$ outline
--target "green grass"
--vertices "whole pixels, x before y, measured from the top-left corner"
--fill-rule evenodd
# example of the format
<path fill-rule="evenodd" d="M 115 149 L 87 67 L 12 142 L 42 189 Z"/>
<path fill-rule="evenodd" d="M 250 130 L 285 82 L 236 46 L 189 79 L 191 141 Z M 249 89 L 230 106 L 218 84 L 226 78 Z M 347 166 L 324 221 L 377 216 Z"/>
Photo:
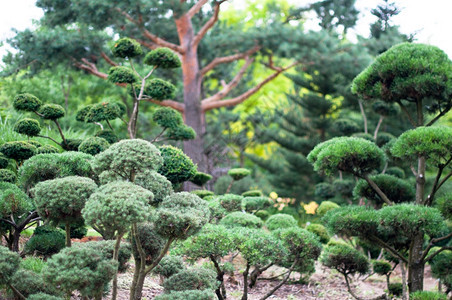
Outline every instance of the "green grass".
<path fill-rule="evenodd" d="M 27 257 L 21 261 L 21 267 L 27 270 L 29 270 L 35 273 L 41 273 L 42 270 L 46 264 L 47 263 L 43 260 L 37 257 Z"/>

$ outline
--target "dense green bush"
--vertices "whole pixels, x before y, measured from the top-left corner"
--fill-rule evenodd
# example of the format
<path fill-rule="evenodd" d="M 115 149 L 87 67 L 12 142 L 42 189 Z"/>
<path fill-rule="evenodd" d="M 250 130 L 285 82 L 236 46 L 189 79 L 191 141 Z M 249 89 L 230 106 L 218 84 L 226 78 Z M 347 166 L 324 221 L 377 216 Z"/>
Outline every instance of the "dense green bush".
<path fill-rule="evenodd" d="M 28 297 L 27 300 L 62 300 L 65 298 L 54 296 L 49 294 L 43 293 L 35 293 L 37 294 L 33 294 Z"/>
<path fill-rule="evenodd" d="M 45 282 L 42 277 L 41 274 L 37 274 L 28 270 L 20 269 L 14 274 L 13 278 L 14 286 L 20 293 L 26 297 L 28 297 L 32 294 L 40 293 L 44 293 L 54 295 L 58 295 L 57 289 L 50 284 Z"/>
<path fill-rule="evenodd" d="M 199 186 L 204 186 L 204 184 L 208 182 L 208 181 L 212 179 L 212 175 L 201 172 L 198 171 L 189 181 Z"/>
<path fill-rule="evenodd" d="M 274 230 L 292 227 L 299 225 L 297 224 L 297 220 L 292 216 L 287 214 L 276 214 L 271 216 L 266 220 L 265 225 L 268 229 L 272 231 Z"/>
<path fill-rule="evenodd" d="M 103 138 L 110 144 L 111 144 L 115 143 L 119 141 L 118 137 L 113 131 L 104 129 L 99 131 L 95 134 L 96 137 Z"/>
<path fill-rule="evenodd" d="M 377 134 L 376 144 L 380 147 L 382 147 L 396 138 L 395 136 L 389 133 L 385 132 L 381 132 Z"/>
<path fill-rule="evenodd" d="M 327 212 L 336 208 L 339 208 L 339 205 L 331 201 L 322 201 L 316 211 L 316 213 L 320 216 L 324 216 Z"/>
<path fill-rule="evenodd" d="M 175 147 L 167 145 L 169 146 L 163 146 L 159 148 L 163 159 L 163 165 L 157 171 L 164 176 L 170 181 L 174 184 L 181 183 L 188 180 L 193 177 L 196 173 L 196 167 L 193 163 L 191 159 L 179 149 Z"/>
<path fill-rule="evenodd" d="M 65 247 L 65 236 L 64 232 L 53 227 L 46 225 L 42 225 L 44 226 L 37 227 L 33 235 L 26 243 L 24 247 L 24 252 L 27 254 L 33 254 L 40 255 L 45 257 L 49 257 L 54 254 L 58 252 Z"/>
<path fill-rule="evenodd" d="M 185 270 L 183 270 L 175 274 L 164 281 L 163 286 L 165 289 L 165 293 L 173 291 L 200 290 L 214 290 L 218 287 L 219 283 L 216 279 L 216 273 L 210 269 L 198 268 L 192 268 Z"/>
<path fill-rule="evenodd" d="M 450 219 L 452 219 L 452 193 L 449 193 L 437 198 L 436 201 L 437 207 L 445 218 Z"/>
<path fill-rule="evenodd" d="M 40 107 L 40 108 L 38 112 L 40 116 L 44 119 L 51 120 L 56 120 L 62 117 L 64 117 L 65 113 L 65 111 L 63 107 L 57 104 L 45 104 Z"/>
<path fill-rule="evenodd" d="M 215 195 L 212 191 L 206 190 L 194 190 L 190 192 L 196 195 L 202 199 L 204 199 L 206 197 Z"/>
<path fill-rule="evenodd" d="M 7 142 L 0 146 L 0 152 L 5 156 L 10 159 L 13 159 L 17 161 L 22 161 L 28 159 L 34 155 L 35 155 L 37 148 L 34 146 L 24 141 L 13 141 L 11 142 Z"/>
<path fill-rule="evenodd" d="M 100 137 L 90 137 L 86 139 L 79 145 L 78 151 L 85 153 L 92 155 L 95 155 L 105 150 L 110 146 L 109 142 L 105 139 Z"/>
<path fill-rule="evenodd" d="M 228 227 L 238 227 L 257 228 L 261 228 L 263 225 L 263 221 L 259 218 L 251 214 L 242 212 L 234 212 L 227 214 L 220 222 L 220 224 L 225 226 Z"/>
<path fill-rule="evenodd" d="M 388 289 L 389 293 L 395 296 L 401 296 L 403 292 L 403 284 L 401 283 L 390 283 L 388 287 Z"/>
<path fill-rule="evenodd" d="M 334 121 L 334 128 L 339 131 L 342 135 L 349 135 L 357 132 L 361 129 L 360 128 L 356 122 L 350 119 L 341 118 Z"/>
<path fill-rule="evenodd" d="M 243 168 L 233 168 L 228 171 L 228 175 L 232 177 L 235 181 L 239 180 L 251 174 L 251 171 L 247 169 Z"/>
<path fill-rule="evenodd" d="M 402 169 L 398 167 L 391 167 L 386 170 L 386 174 L 391 175 L 397 177 L 401 179 L 403 179 L 407 176 L 405 176 L 405 171 Z"/>
<path fill-rule="evenodd" d="M 184 291 L 172 292 L 167 294 L 163 294 L 155 297 L 155 300 L 212 300 L 217 299 L 215 293 L 209 290 L 186 290 L 188 291 Z"/>
<path fill-rule="evenodd" d="M 245 211 L 254 213 L 260 210 L 262 210 L 268 208 L 272 205 L 272 202 L 270 198 L 266 197 L 245 197 L 243 200 L 243 204 Z"/>
<path fill-rule="evenodd" d="M 139 238 L 142 248 L 146 255 L 146 264 L 150 264 L 157 258 L 164 246 L 165 239 L 156 232 L 154 223 L 141 223 L 137 225 L 137 234 Z M 135 260 L 139 260 L 139 254 L 137 249 L 136 242 L 133 235 L 129 234 L 128 236 L 134 257 Z"/>
<path fill-rule="evenodd" d="M 113 120 L 117 118 L 121 117 L 121 109 L 118 103 L 108 102 L 101 102 L 91 106 L 89 111 L 86 114 L 84 120 L 86 122 L 99 122 Z"/>
<path fill-rule="evenodd" d="M 42 104 L 42 103 L 38 98 L 31 94 L 26 93 L 17 95 L 13 101 L 13 106 L 15 110 L 20 111 L 25 111 L 34 112 L 38 111 L 38 110 Z"/>
<path fill-rule="evenodd" d="M 154 196 L 153 204 L 157 204 L 161 202 L 166 197 L 173 193 L 173 187 L 171 183 L 167 178 L 160 174 L 155 171 L 146 170 L 137 174 L 135 178 L 135 184 L 136 184 L 152 192 Z"/>
<path fill-rule="evenodd" d="M 15 273 L 18 269 L 20 264 L 20 258 L 18 254 L 9 250 L 9 249 L 0 245 L 0 284 L 3 285 L 11 283 L 11 281 Z"/>
<path fill-rule="evenodd" d="M 329 183 L 325 182 L 322 182 L 315 185 L 315 189 L 314 194 L 318 199 L 322 200 L 326 200 L 334 197 L 335 195 L 335 190 L 333 185 Z"/>
<path fill-rule="evenodd" d="M 77 243 L 72 247 L 86 247 L 101 254 L 104 258 L 109 260 L 113 259 L 113 255 L 115 243 L 115 241 L 111 240 L 105 241 L 95 241 L 83 243 Z M 128 243 L 121 243 L 118 254 L 118 271 L 122 273 L 127 270 L 129 261 L 131 257 L 132 253 L 131 245 Z"/>
<path fill-rule="evenodd" d="M 58 253 L 52 256 L 47 262 L 47 266 L 42 272 L 45 281 L 56 286 L 67 295 L 71 295 L 73 291 L 78 290 L 83 297 L 93 297 L 99 300 L 102 298 L 103 289 L 110 281 L 117 270 L 118 265 L 116 261 L 110 259 L 106 259 L 103 254 L 96 249 L 85 246 L 73 247 L 65 248 Z"/>
<path fill-rule="evenodd" d="M 14 131 L 28 136 L 31 137 L 39 135 L 41 128 L 39 123 L 37 120 L 29 118 L 25 118 L 23 119 L 22 119 L 17 122 L 16 123 L 14 127 Z"/>
<path fill-rule="evenodd" d="M 12 171 L 8 169 L 0 169 L 0 182 L 16 183 L 17 178 L 16 174 Z"/>
<path fill-rule="evenodd" d="M 64 141 L 66 142 L 61 144 L 62 148 L 67 151 L 78 151 L 78 149 L 79 145 L 84 141 L 81 139 L 67 139 Z"/>
<path fill-rule="evenodd" d="M 249 191 L 243 192 L 241 195 L 241 196 L 246 197 L 259 197 L 263 196 L 263 194 L 261 190 L 251 190 Z"/>
<path fill-rule="evenodd" d="M 55 153 L 59 153 L 60 151 L 59 149 L 54 146 L 50 145 L 44 145 L 36 149 L 36 154 L 44 154 Z"/>
<path fill-rule="evenodd" d="M 204 200 L 208 201 L 208 205 L 210 212 L 211 218 L 210 216 L 210 221 L 214 223 L 216 223 L 221 219 L 227 214 L 227 212 L 221 204 L 217 197 L 216 198 L 208 199 L 212 197 L 213 196 L 209 196 L 204 199 Z"/>
<path fill-rule="evenodd" d="M 325 247 L 320 259 L 321 263 L 327 267 L 335 269 L 339 272 L 344 275 L 359 273 L 360 274 L 366 274 L 369 270 L 369 263 L 366 257 L 362 253 L 355 249 L 347 245 L 343 244 L 338 244 L 334 245 Z"/>
<path fill-rule="evenodd" d="M 381 260 L 376 260 L 372 261 L 372 268 L 374 273 L 381 275 L 386 275 L 392 270 L 392 266 L 389 262 Z"/>
<path fill-rule="evenodd" d="M 141 47 L 141 45 L 136 41 L 132 39 L 128 38 L 122 38 L 118 40 L 117 40 L 111 49 L 112 52 L 115 57 L 126 58 L 132 58 L 140 55 L 143 53 Z"/>
<path fill-rule="evenodd" d="M 146 55 L 143 62 L 148 65 L 153 65 L 153 66 L 165 69 L 177 68 L 181 66 L 181 63 L 179 58 L 173 51 L 168 48 L 161 47 L 163 48 L 158 48 L 151 51 Z"/>
<path fill-rule="evenodd" d="M 241 211 L 242 209 L 243 197 L 239 195 L 231 194 L 226 194 L 221 196 L 217 199 L 219 200 L 221 205 L 226 211 L 230 212 L 237 211 Z"/>
<path fill-rule="evenodd" d="M 177 273 L 186 269 L 184 262 L 181 256 L 177 256 L 169 255 L 162 258 L 162 259 L 153 271 L 155 273 L 163 277 L 168 278 Z"/>
<path fill-rule="evenodd" d="M 0 169 L 3 169 L 8 167 L 9 162 L 8 158 L 3 155 L 3 153 L 0 153 Z"/>
<path fill-rule="evenodd" d="M 411 293 L 410 296 L 410 300 L 447 300 L 447 295 L 438 292 L 428 291 L 416 291 L 418 292 Z"/>
<path fill-rule="evenodd" d="M 176 87 L 172 84 L 164 80 L 158 78 L 154 78 L 146 83 L 144 90 L 144 94 L 154 100 L 160 101 L 170 99 L 174 99 L 176 90 Z M 134 84 L 135 90 L 140 92 L 141 84 Z"/>
<path fill-rule="evenodd" d="M 111 68 L 110 69 L 108 73 L 108 79 L 110 82 L 122 84 L 131 84 L 137 81 L 137 77 L 136 76 L 131 69 L 121 66 L 115 66 Z"/>
<path fill-rule="evenodd" d="M 160 126 L 164 128 L 173 129 L 177 128 L 182 125 L 183 125 L 183 119 L 181 114 L 177 111 L 171 108 L 167 107 L 161 107 L 156 110 L 153 115 L 153 121 L 157 123 Z"/>
<path fill-rule="evenodd" d="M 327 244 L 330 239 L 331 238 L 326 229 L 323 225 L 319 224 L 312 223 L 312 224 L 307 225 L 305 229 L 313 233 L 317 236 L 319 237 L 321 243 L 326 244 Z"/>

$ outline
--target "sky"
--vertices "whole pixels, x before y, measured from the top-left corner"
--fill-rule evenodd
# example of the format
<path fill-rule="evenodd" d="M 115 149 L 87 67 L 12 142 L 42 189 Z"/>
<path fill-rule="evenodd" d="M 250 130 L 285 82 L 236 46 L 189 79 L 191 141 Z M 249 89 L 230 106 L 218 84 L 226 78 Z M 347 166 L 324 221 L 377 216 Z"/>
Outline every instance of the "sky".
<path fill-rule="evenodd" d="M 402 11 L 398 16 L 394 17 L 393 23 L 400 26 L 400 31 L 406 34 L 416 33 L 416 42 L 429 44 L 437 46 L 443 50 L 452 58 L 452 19 L 449 14 L 452 9 L 452 0 L 391 0 L 388 2 L 394 2 Z M 0 0 L 0 40 L 3 44 L 0 48 L 0 58 L 6 53 L 8 46 L 4 41 L 14 35 L 10 28 L 15 28 L 19 30 L 23 30 L 27 28 L 33 28 L 33 20 L 38 20 L 43 14 L 41 9 L 35 7 L 35 0 Z M 356 6 L 361 13 L 360 19 L 354 30 L 357 34 L 368 36 L 369 32 L 369 26 L 375 19 L 370 13 L 371 9 L 382 3 L 382 0 L 356 0 Z M 304 0 L 288 0 L 293 3 L 312 2 Z M 241 2 L 244 0 L 231 0 Z"/>

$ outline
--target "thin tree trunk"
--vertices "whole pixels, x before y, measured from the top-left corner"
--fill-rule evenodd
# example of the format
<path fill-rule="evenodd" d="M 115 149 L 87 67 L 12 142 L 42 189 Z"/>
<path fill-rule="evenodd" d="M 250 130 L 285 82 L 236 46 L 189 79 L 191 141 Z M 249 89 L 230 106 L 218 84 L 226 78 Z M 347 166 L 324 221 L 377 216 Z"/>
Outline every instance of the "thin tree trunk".
<path fill-rule="evenodd" d="M 367 135 L 368 132 L 367 119 L 364 109 L 362 101 L 359 98 L 358 101 L 361 113 L 363 118 L 364 126 L 364 131 Z"/>
<path fill-rule="evenodd" d="M 293 270 L 298 262 L 298 259 L 296 259 L 291 266 L 288 271 L 288 272 L 281 282 L 270 291 L 263 297 L 259 300 L 264 300 L 274 294 L 274 292 L 284 285 L 290 277 L 291 274 Z"/>
<path fill-rule="evenodd" d="M 378 122 L 376 127 L 374 133 L 373 137 L 375 141 L 376 141 L 379 130 L 382 123 L 384 119 L 384 116 L 381 115 Z"/>
<path fill-rule="evenodd" d="M 247 263 L 246 268 L 243 274 L 243 280 L 244 278 L 243 285 L 244 285 L 243 290 L 243 294 L 241 300 L 247 300 L 248 290 L 248 275 L 250 267 L 249 263 Z"/>
<path fill-rule="evenodd" d="M 402 282 L 402 300 L 407 300 L 407 287 L 406 272 L 405 268 L 404 263 L 401 259 L 399 259 L 399 263 L 401 268 Z"/>
<path fill-rule="evenodd" d="M 424 234 L 420 233 L 413 238 L 409 253 L 410 257 L 409 256 L 408 273 L 408 286 L 410 294 L 417 291 L 422 291 L 423 287 L 424 271 L 425 263 L 422 258 L 423 258 L 423 252 Z"/>
<path fill-rule="evenodd" d="M 68 222 L 65 223 L 66 240 L 66 247 L 71 247 L 71 243 L 70 230 L 70 223 Z"/>
<path fill-rule="evenodd" d="M 119 253 L 120 245 L 123 234 L 119 234 L 119 232 L 116 238 L 116 242 L 114 247 L 113 258 L 117 263 L 118 261 L 118 268 L 119 266 L 119 261 L 118 256 L 119 258 Z M 117 292 L 118 272 L 116 271 L 113 279 L 112 290 L 112 300 L 116 300 L 117 296 Z"/>

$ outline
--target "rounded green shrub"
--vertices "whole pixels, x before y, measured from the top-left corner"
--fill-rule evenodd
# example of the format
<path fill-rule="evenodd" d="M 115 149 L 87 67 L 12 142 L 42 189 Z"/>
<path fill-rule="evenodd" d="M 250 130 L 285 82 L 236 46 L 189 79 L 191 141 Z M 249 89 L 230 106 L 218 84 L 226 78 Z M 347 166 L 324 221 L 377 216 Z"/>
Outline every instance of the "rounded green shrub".
<path fill-rule="evenodd" d="M 270 215 L 270 213 L 268 211 L 264 210 L 259 210 L 261 211 L 257 211 L 254 215 L 258 217 L 264 221 L 268 219 Z"/>
<path fill-rule="evenodd" d="M 59 149 L 54 146 L 50 145 L 44 145 L 36 149 L 36 154 L 43 154 L 54 153 L 58 153 L 60 152 Z"/>
<path fill-rule="evenodd" d="M 56 120 L 62 117 L 64 117 L 65 113 L 65 111 L 63 107 L 57 104 L 46 104 L 41 106 L 38 112 L 40 116 L 44 119 L 51 120 Z"/>
<path fill-rule="evenodd" d="M 80 122 L 86 122 L 86 116 L 90 110 L 93 106 L 94 105 L 88 105 L 83 107 L 76 112 L 76 120 Z"/>
<path fill-rule="evenodd" d="M 209 196 L 213 196 L 215 194 L 211 191 L 207 190 L 194 190 L 190 192 L 196 195 L 202 199 L 204 199 L 204 198 Z"/>
<path fill-rule="evenodd" d="M 54 254 L 58 252 L 65 247 L 65 235 L 62 231 L 55 228 L 47 225 L 42 225 L 44 226 L 37 227 L 33 235 L 27 242 L 24 248 L 24 252 L 28 254 L 34 254 L 41 255 L 45 257 L 49 257 Z"/>
<path fill-rule="evenodd" d="M 44 281 L 41 275 L 28 270 L 23 269 L 19 269 L 13 277 L 14 286 L 21 294 L 29 299 L 30 295 L 38 293 L 43 293 L 55 295 L 58 293 L 55 287 L 45 282 Z"/>
<path fill-rule="evenodd" d="M 140 55 L 144 52 L 142 52 L 141 46 L 136 40 L 128 38 L 122 38 L 118 40 L 117 40 L 111 49 L 112 53 L 115 57 L 126 58 L 132 58 Z"/>
<path fill-rule="evenodd" d="M 186 269 L 183 259 L 181 256 L 168 255 L 168 256 L 163 257 L 162 259 L 153 271 L 154 273 L 166 278 L 168 278 L 177 273 Z"/>
<path fill-rule="evenodd" d="M 38 98 L 31 94 L 25 93 L 24 94 L 20 94 L 15 97 L 13 101 L 13 106 L 15 110 L 20 111 L 24 111 L 35 112 L 39 109 L 42 104 L 42 103 Z"/>
<path fill-rule="evenodd" d="M 164 128 L 174 129 L 182 125 L 183 124 L 183 120 L 182 116 L 179 112 L 174 109 L 167 107 L 163 107 L 156 110 L 153 115 L 153 121 L 157 123 L 160 126 Z"/>
<path fill-rule="evenodd" d="M 433 258 L 430 264 L 431 266 L 432 273 L 435 278 L 440 278 L 446 285 L 450 287 L 451 286 L 450 277 L 452 273 L 452 251 L 450 250 L 446 250 L 441 252 Z"/>
<path fill-rule="evenodd" d="M 29 296 L 28 296 L 27 300 L 64 300 L 64 298 L 44 293 L 35 293 L 37 294 L 33 294 Z"/>
<path fill-rule="evenodd" d="M 403 291 L 403 284 L 401 283 L 390 283 L 388 287 L 388 289 L 389 293 L 395 296 L 401 296 Z"/>
<path fill-rule="evenodd" d="M 233 168 L 228 171 L 228 175 L 232 177 L 235 181 L 239 180 L 251 174 L 251 171 L 247 169 L 243 168 Z"/>
<path fill-rule="evenodd" d="M 15 273 L 19 268 L 20 262 L 20 258 L 18 253 L 10 251 L 9 249 L 5 247 L 0 245 L 0 284 L 4 285 L 10 283 Z"/>
<path fill-rule="evenodd" d="M 9 161 L 7 157 L 2 153 L 0 153 L 0 169 L 3 169 L 8 167 Z"/>
<path fill-rule="evenodd" d="M 14 131 L 28 136 L 30 137 L 39 135 L 41 128 L 39 123 L 37 120 L 29 118 L 25 118 L 23 119 L 22 119 L 17 122 L 16 123 L 14 127 Z"/>
<path fill-rule="evenodd" d="M 383 147 L 385 145 L 389 142 L 393 140 L 395 140 L 395 136 L 389 133 L 385 132 L 379 132 L 377 136 L 376 143 L 379 147 Z"/>
<path fill-rule="evenodd" d="M 315 185 L 315 189 L 314 194 L 318 199 L 322 199 L 323 200 L 333 198 L 335 195 L 335 190 L 333 185 L 329 183 L 323 182 L 322 182 Z"/>
<path fill-rule="evenodd" d="M 221 205 L 219 200 L 217 198 L 209 199 L 213 196 L 209 196 L 204 199 L 204 200 L 208 201 L 208 205 L 210 212 L 211 217 L 210 218 L 210 222 L 216 223 L 218 221 L 224 217 L 224 216 L 227 212 Z"/>
<path fill-rule="evenodd" d="M 347 245 L 343 244 L 336 244 L 334 245 L 325 247 L 325 248 L 320 258 L 320 262 L 324 265 L 329 268 L 335 269 L 339 272 L 344 275 L 359 273 L 360 274 L 366 274 L 369 270 L 369 263 L 366 257 L 362 253 L 355 249 Z"/>
<path fill-rule="evenodd" d="M 86 139 L 79 145 L 78 151 L 85 153 L 92 155 L 95 155 L 105 150 L 110 146 L 109 142 L 105 139 L 100 137 L 91 137 Z"/>
<path fill-rule="evenodd" d="M 196 233 L 209 221 L 210 215 L 210 211 L 206 202 L 197 196 L 187 192 L 181 192 L 179 193 L 175 193 L 166 197 L 159 206 L 153 216 L 153 220 L 155 220 L 156 232 L 165 237 L 169 238 L 186 239 L 187 237 Z"/>
<path fill-rule="evenodd" d="M 174 99 L 176 90 L 176 87 L 172 84 L 164 80 L 157 78 L 152 78 L 146 85 L 144 90 L 144 94 L 148 96 L 154 100 L 160 101 L 168 99 Z"/>
<path fill-rule="evenodd" d="M 219 283 L 216 279 L 216 274 L 213 270 L 201 268 L 190 268 L 192 269 L 183 270 L 175 274 L 164 281 L 163 286 L 166 293 L 173 291 L 200 290 L 214 290 L 218 287 Z"/>
<path fill-rule="evenodd" d="M 437 198 L 436 201 L 436 205 L 437 207 L 440 211 L 443 216 L 447 219 L 451 219 L 452 217 L 452 193 L 447 193 L 449 194 L 446 194 Z"/>
<path fill-rule="evenodd" d="M 251 190 L 249 191 L 243 192 L 241 195 L 241 196 L 246 197 L 262 197 L 263 195 L 262 191 L 260 190 Z"/>
<path fill-rule="evenodd" d="M 343 234 L 349 236 L 364 236 L 373 234 L 377 234 L 380 220 L 378 211 L 364 206 L 349 206 L 347 207 L 342 207 L 332 210 L 325 214 L 322 220 L 329 231 L 338 234 Z"/>
<path fill-rule="evenodd" d="M 111 144 L 115 143 L 119 141 L 119 139 L 115 133 L 113 131 L 109 130 L 99 130 L 95 135 L 96 137 L 103 138 L 110 144 Z"/>
<path fill-rule="evenodd" d="M 201 172 L 198 171 L 189 181 L 199 186 L 204 186 L 208 181 L 212 179 L 212 175 Z"/>
<path fill-rule="evenodd" d="M 108 73 L 108 80 L 113 83 L 124 84 L 131 84 L 137 81 L 137 77 L 136 76 L 131 69 L 121 66 L 115 66 L 111 68 L 110 69 Z"/>
<path fill-rule="evenodd" d="M 272 201 L 267 197 L 245 197 L 243 200 L 243 204 L 245 211 L 250 212 L 255 212 L 268 208 L 272 205 Z"/>
<path fill-rule="evenodd" d="M 154 171 L 149 170 L 145 170 L 145 171 L 138 173 L 135 178 L 135 184 L 136 184 L 152 192 L 154 196 L 153 204 L 157 204 L 161 202 L 166 197 L 173 193 L 173 188 L 171 182 L 167 178 L 160 174 Z"/>
<path fill-rule="evenodd" d="M 392 266 L 389 262 L 381 260 L 376 260 L 372 261 L 372 268 L 374 273 L 381 275 L 386 275 L 392 270 Z"/>
<path fill-rule="evenodd" d="M 323 244 L 327 244 L 331 238 L 326 229 L 324 225 L 318 224 L 313 223 L 306 226 L 306 230 L 307 230 L 313 233 L 319 237 L 321 243 Z"/>
<path fill-rule="evenodd" d="M 324 216 L 327 212 L 336 208 L 339 208 L 339 205 L 331 201 L 322 201 L 316 211 L 316 215 L 317 214 L 320 216 Z"/>
<path fill-rule="evenodd" d="M 341 118 L 334 121 L 334 128 L 335 128 L 343 135 L 349 135 L 358 132 L 360 129 L 359 125 L 354 121 L 350 119 Z"/>
<path fill-rule="evenodd" d="M 163 248 L 165 243 L 165 239 L 156 232 L 154 223 L 141 223 L 137 225 L 137 234 L 141 243 L 141 246 L 144 251 L 146 255 L 146 264 L 150 266 L 156 257 L 157 258 Z M 132 250 L 132 253 L 136 261 L 140 257 L 137 249 L 135 237 L 130 232 L 129 239 Z"/>
<path fill-rule="evenodd" d="M 113 120 L 121 116 L 121 111 L 117 103 L 109 102 L 103 102 L 92 105 L 90 109 L 86 114 L 84 118 L 85 122 L 100 122 L 109 120 Z"/>
<path fill-rule="evenodd" d="M 190 127 L 185 125 L 182 125 L 175 128 L 170 128 L 167 133 L 167 137 L 170 139 L 175 140 L 186 140 L 195 139 L 196 137 L 196 133 L 193 128 Z"/>
<path fill-rule="evenodd" d="M 186 290 L 188 291 L 183 291 L 171 292 L 167 294 L 163 294 L 155 297 L 155 300 L 212 300 L 217 299 L 216 294 L 209 290 Z"/>
<path fill-rule="evenodd" d="M 173 51 L 168 48 L 167 48 L 161 47 L 163 48 L 158 48 L 151 51 L 146 55 L 144 59 L 144 63 L 148 65 L 152 65 L 161 68 L 168 69 L 173 68 L 177 68 L 181 66 L 181 63 L 179 58 Z"/>
<path fill-rule="evenodd" d="M 271 216 L 266 220 L 265 225 L 268 229 L 272 231 L 274 230 L 298 226 L 296 219 L 292 216 L 287 214 L 276 214 Z"/>
<path fill-rule="evenodd" d="M 78 176 L 70 176 L 66 177 L 49 180 L 38 183 L 33 190 L 36 207 L 39 214 L 42 218 L 56 223 L 63 222 L 73 222 L 78 220 L 81 216 L 81 211 L 85 205 L 85 203 L 93 192 L 97 189 L 97 185 L 92 179 Z"/>
<path fill-rule="evenodd" d="M 259 218 L 251 214 L 242 212 L 234 212 L 227 214 L 220 222 L 220 224 L 230 228 L 233 227 L 238 227 L 257 228 L 261 228 L 263 225 L 263 221 Z"/>
<path fill-rule="evenodd" d="M 407 176 L 405 176 L 405 171 L 402 169 L 398 167 L 391 167 L 386 170 L 386 174 L 394 176 L 398 178 L 403 179 Z"/>
<path fill-rule="evenodd" d="M 7 158 L 17 160 L 15 161 L 20 161 L 28 159 L 34 155 L 35 155 L 36 151 L 36 147 L 26 142 L 22 141 L 14 141 L 10 142 L 7 142 L 0 146 L 0 152 L 4 154 Z"/>
<path fill-rule="evenodd" d="M 159 173 L 167 178 L 171 183 L 176 184 L 181 183 L 188 180 L 193 177 L 196 173 L 196 167 L 193 163 L 191 159 L 179 149 L 175 147 L 167 145 L 169 146 L 163 146 L 159 148 L 161 154 L 163 159 L 163 164 L 158 170 Z"/>
<path fill-rule="evenodd" d="M 239 195 L 231 194 L 226 194 L 221 196 L 217 199 L 219 200 L 221 205 L 227 212 L 240 211 L 242 210 L 242 207 L 243 197 Z"/>
<path fill-rule="evenodd" d="M 103 291 L 103 287 L 110 282 L 117 270 L 118 265 L 116 261 L 110 259 L 106 259 L 101 252 L 90 247 L 69 247 L 62 250 L 58 253 L 52 256 L 47 262 L 47 267 L 42 271 L 43 275 L 44 281 L 59 287 L 59 289 L 65 293 L 70 295 L 73 291 L 78 290 L 83 297 L 101 297 Z"/>
<path fill-rule="evenodd" d="M 79 145 L 84 141 L 81 139 L 66 139 L 66 142 L 64 143 L 62 143 L 62 148 L 67 151 L 78 151 L 78 149 Z"/>
<path fill-rule="evenodd" d="M 411 293 L 410 296 L 410 300 L 447 300 L 447 295 L 438 292 L 430 291 L 416 291 L 418 292 Z"/>
<path fill-rule="evenodd" d="M 20 219 L 22 215 L 26 214 L 30 211 L 34 209 L 33 204 L 30 198 L 16 185 L 11 183 L 5 182 L 0 182 L 0 218 L 7 219 L 11 217 L 11 215 Z"/>
<path fill-rule="evenodd" d="M 8 169 L 0 169 L 0 182 L 4 182 L 15 183 L 17 179 L 17 178 L 16 174 L 12 171 Z"/>

